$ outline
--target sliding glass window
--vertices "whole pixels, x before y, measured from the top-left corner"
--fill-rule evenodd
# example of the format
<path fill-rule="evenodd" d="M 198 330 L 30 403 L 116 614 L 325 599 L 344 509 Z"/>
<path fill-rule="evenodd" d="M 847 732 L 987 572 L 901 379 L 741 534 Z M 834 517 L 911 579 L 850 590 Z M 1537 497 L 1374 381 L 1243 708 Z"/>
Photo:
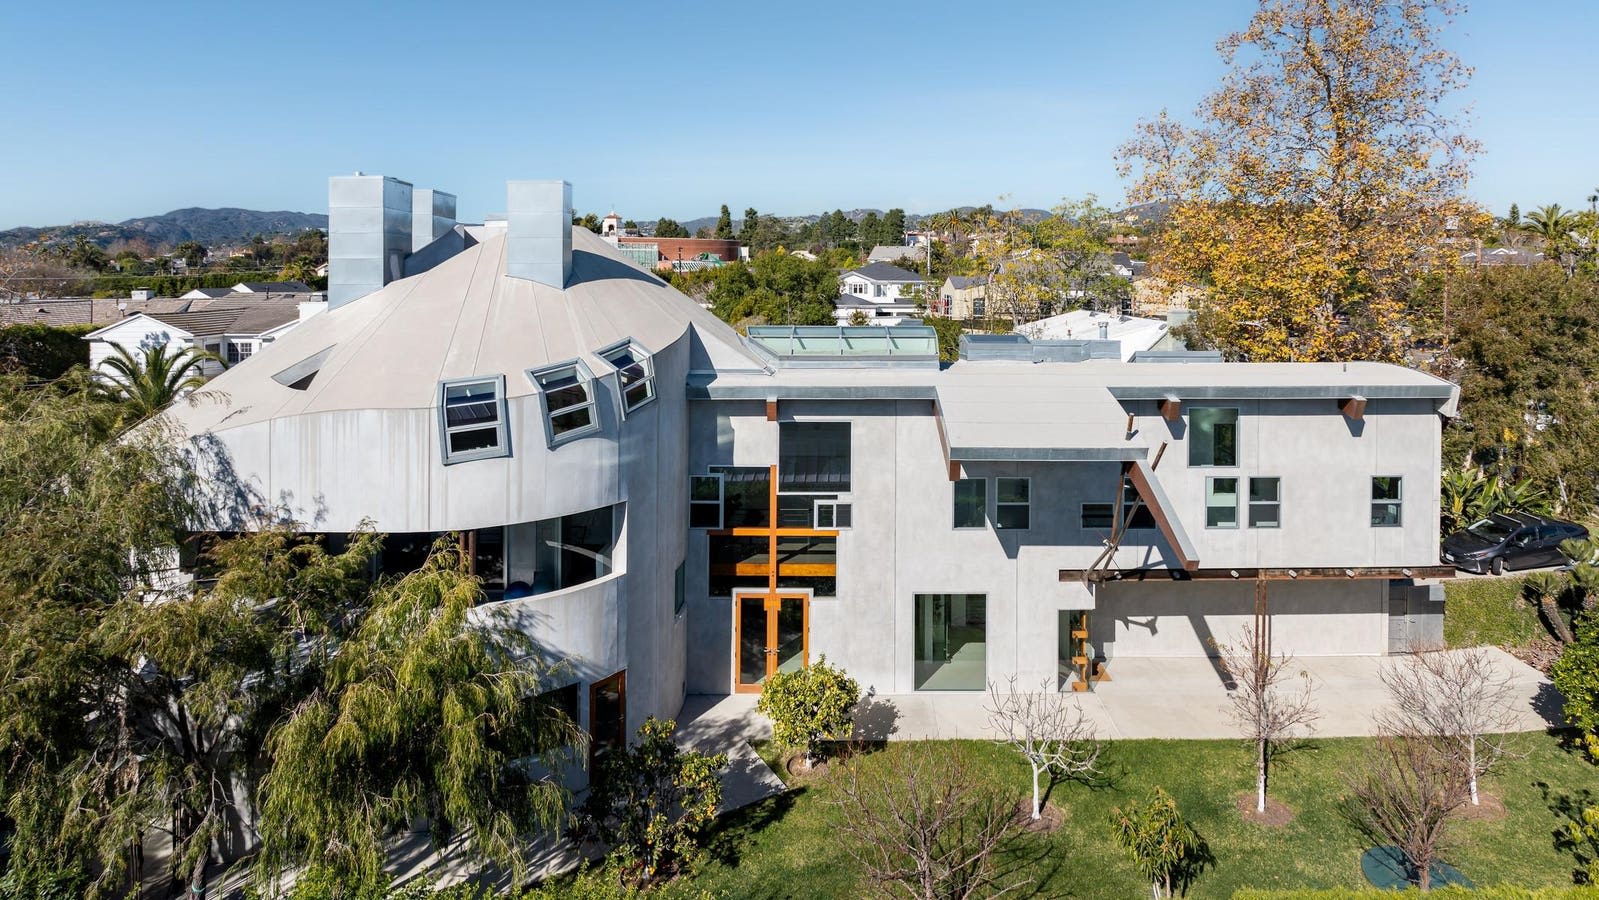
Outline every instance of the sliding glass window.
<path fill-rule="evenodd" d="M 919 594 L 914 597 L 915 641 L 914 686 L 916 690 L 985 690 L 987 685 L 986 666 L 986 594 Z"/>

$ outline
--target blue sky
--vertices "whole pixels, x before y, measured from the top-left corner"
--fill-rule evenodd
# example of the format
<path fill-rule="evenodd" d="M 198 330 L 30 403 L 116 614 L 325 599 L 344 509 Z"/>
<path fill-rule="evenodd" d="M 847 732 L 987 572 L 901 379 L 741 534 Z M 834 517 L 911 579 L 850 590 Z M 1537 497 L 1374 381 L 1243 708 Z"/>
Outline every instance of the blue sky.
<path fill-rule="evenodd" d="M 1138 119 L 1165 107 L 1187 112 L 1222 72 L 1214 40 L 1247 20 L 1253 0 L 994 3 L 737 3 L 460 2 L 447 4 L 60 2 L 6 2 L 0 16 L 8 54 L 0 70 L 0 228 L 89 218 L 113 221 L 191 205 L 324 211 L 326 176 L 362 169 L 456 192 L 463 220 L 503 207 L 504 179 L 558 177 L 572 181 L 577 208 L 640 218 L 713 215 L 719 204 L 783 214 L 869 206 L 924 212 L 1004 197 L 1014 205 L 1045 206 L 1092 191 L 1114 206 L 1123 196 L 1110 156 Z M 1592 79 L 1599 6 L 1594 0 L 1480 0 L 1452 33 L 1449 43 L 1478 72 L 1468 94 L 1484 149 L 1472 193 L 1498 212 L 1511 203 L 1581 205 L 1599 183 L 1599 110 Z"/>

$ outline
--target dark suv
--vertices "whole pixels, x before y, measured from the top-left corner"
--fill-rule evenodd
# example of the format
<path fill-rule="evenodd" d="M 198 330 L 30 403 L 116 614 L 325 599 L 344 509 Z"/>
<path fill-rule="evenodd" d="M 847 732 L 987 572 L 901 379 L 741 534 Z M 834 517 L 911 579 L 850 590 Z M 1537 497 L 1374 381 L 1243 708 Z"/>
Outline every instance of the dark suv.
<path fill-rule="evenodd" d="M 1495 513 L 1443 539 L 1441 560 L 1466 572 L 1501 574 L 1504 570 L 1559 565 L 1569 563 L 1558 547 L 1563 540 L 1588 538 L 1588 529 L 1570 522 L 1523 513 Z"/>

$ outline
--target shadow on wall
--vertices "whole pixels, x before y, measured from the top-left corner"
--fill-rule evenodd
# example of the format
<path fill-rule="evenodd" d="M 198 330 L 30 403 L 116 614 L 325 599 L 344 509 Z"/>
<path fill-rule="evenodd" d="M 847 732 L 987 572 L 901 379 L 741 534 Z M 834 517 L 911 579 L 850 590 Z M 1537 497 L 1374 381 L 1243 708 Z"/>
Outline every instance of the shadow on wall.
<path fill-rule="evenodd" d="M 587 251 L 576 250 L 572 251 L 572 268 L 567 287 L 588 282 L 619 279 L 635 280 L 658 286 L 665 284 L 662 280 L 630 264 Z"/>

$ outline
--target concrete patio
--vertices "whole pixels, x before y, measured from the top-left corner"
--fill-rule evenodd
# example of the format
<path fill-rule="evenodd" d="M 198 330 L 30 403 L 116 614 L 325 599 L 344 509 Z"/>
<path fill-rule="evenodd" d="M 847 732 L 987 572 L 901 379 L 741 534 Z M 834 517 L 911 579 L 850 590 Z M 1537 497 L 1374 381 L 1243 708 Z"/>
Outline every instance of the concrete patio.
<path fill-rule="evenodd" d="M 1239 734 L 1228 718 L 1227 690 L 1214 660 L 1195 658 L 1117 659 L 1107 666 L 1112 680 L 1097 683 L 1093 692 L 1069 693 L 1102 738 L 1227 739 Z M 691 695 L 680 716 L 679 741 L 695 749 L 730 753 L 730 769 L 725 779 L 726 808 L 734 808 L 782 791 L 784 785 L 747 744 L 770 737 L 770 725 L 755 711 L 756 694 Z M 857 707 L 855 737 L 864 740 L 990 739 L 985 692 L 933 692 L 909 694 L 868 694 Z M 1309 675 L 1321 715 L 1313 734 L 1322 737 L 1366 736 L 1373 733 L 1372 714 L 1387 702 L 1380 676 L 1383 667 L 1398 664 L 1398 657 L 1296 657 L 1294 665 Z M 1544 675 L 1504 651 L 1491 648 L 1496 667 L 1513 688 L 1516 730 L 1536 732 L 1560 724 L 1560 697 Z"/>

